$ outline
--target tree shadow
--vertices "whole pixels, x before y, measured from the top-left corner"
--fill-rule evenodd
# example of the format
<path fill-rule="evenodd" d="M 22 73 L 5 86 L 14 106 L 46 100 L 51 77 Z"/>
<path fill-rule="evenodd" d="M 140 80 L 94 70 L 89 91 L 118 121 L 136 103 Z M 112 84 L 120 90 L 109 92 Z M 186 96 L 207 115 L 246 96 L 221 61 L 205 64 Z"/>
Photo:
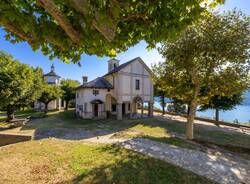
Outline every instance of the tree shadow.
<path fill-rule="evenodd" d="M 21 131 L 33 130 L 34 132 L 33 138 L 37 140 L 51 137 L 60 139 L 73 140 L 81 140 L 113 134 L 118 134 L 121 132 L 130 130 L 137 125 L 141 125 L 148 128 L 160 128 L 164 130 L 165 134 L 182 138 L 185 140 L 185 145 L 195 143 L 202 146 L 203 151 L 209 150 L 210 152 L 211 148 L 202 142 L 209 142 L 209 145 L 213 143 L 217 146 L 221 145 L 225 145 L 225 150 L 229 146 L 247 147 L 245 150 L 250 148 L 250 136 L 248 135 L 237 132 L 226 132 L 215 129 L 209 127 L 213 125 L 203 125 L 195 124 L 194 127 L 195 142 L 186 142 L 184 134 L 185 132 L 185 127 L 186 123 L 168 118 L 161 119 L 155 118 L 131 119 L 127 119 L 120 121 L 112 119 L 97 120 L 87 119 L 89 120 L 77 118 L 72 110 L 70 111 L 63 111 L 50 116 L 48 118 L 38 119 L 32 121 L 26 125 L 21 128 Z M 150 131 L 147 135 L 143 134 L 136 137 L 144 137 L 157 140 L 159 142 L 171 143 L 170 139 L 162 138 L 156 138 L 158 136 L 150 135 Z"/>
<path fill-rule="evenodd" d="M 70 140 L 81 140 L 100 136 L 104 136 L 110 134 L 126 129 L 137 124 L 137 120 L 130 120 L 126 119 L 121 121 L 119 121 L 112 119 L 99 120 L 87 119 L 81 119 L 75 116 L 73 111 L 63 111 L 45 118 L 33 120 L 27 124 L 21 127 L 21 131 L 30 131 L 28 130 L 34 131 L 33 138 L 36 140 L 52 137 L 55 138 Z"/>
<path fill-rule="evenodd" d="M 60 184 L 72 183 L 76 184 L 80 183 L 89 184 L 129 184 L 144 184 L 151 183 L 149 184 L 162 183 L 184 183 L 188 184 L 195 183 L 213 183 L 206 179 L 195 174 L 185 170 L 177 166 L 167 163 L 161 161 L 132 151 L 128 151 L 127 150 L 125 154 L 120 147 L 116 146 L 106 146 L 99 149 L 99 151 L 108 152 L 116 158 L 114 162 L 109 164 L 104 164 L 100 166 L 94 168 L 86 172 L 84 172 L 67 181 L 60 182 Z"/>

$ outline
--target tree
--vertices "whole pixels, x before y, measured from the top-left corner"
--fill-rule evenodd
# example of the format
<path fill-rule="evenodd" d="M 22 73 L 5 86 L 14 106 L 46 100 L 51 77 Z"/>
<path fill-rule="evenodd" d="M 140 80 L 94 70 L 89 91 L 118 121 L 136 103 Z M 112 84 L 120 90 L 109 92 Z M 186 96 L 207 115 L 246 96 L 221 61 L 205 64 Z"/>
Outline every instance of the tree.
<path fill-rule="evenodd" d="M 169 39 L 166 41 L 162 42 L 161 47 L 159 49 L 160 52 L 166 60 L 162 65 L 163 65 L 165 73 L 164 76 L 164 81 L 162 81 L 163 88 L 168 91 L 168 95 L 173 98 L 183 101 L 189 105 L 189 111 L 187 119 L 186 136 L 189 139 L 193 139 L 193 124 L 198 104 L 206 104 L 209 102 L 210 98 L 216 95 L 231 97 L 236 94 L 241 93 L 249 87 L 249 67 L 250 51 L 249 53 L 250 40 L 249 17 L 246 16 L 239 12 L 234 11 L 221 14 L 215 13 L 211 13 L 187 28 L 186 30 L 182 32 L 176 40 Z M 201 87 L 205 85 L 206 95 L 201 95 Z"/>
<path fill-rule="evenodd" d="M 173 99 L 173 100 L 168 106 L 168 108 L 167 108 L 169 112 L 174 112 L 178 114 L 183 114 L 187 112 L 187 110 L 186 106 L 183 102 L 179 100 Z"/>
<path fill-rule="evenodd" d="M 166 95 L 167 95 L 165 90 L 162 88 L 161 81 L 165 79 L 163 79 L 164 71 L 164 70 L 162 66 L 161 67 L 161 63 L 157 63 L 159 64 L 153 64 L 151 68 L 152 70 L 153 75 L 154 89 L 154 95 L 157 97 L 159 97 L 160 104 L 162 108 L 162 115 L 166 114 L 165 113 L 166 102 L 165 101 Z"/>
<path fill-rule="evenodd" d="M 39 97 L 41 93 L 42 75 L 42 70 L 38 68 L 32 68 L 25 64 L 21 64 L 18 60 L 16 60 L 10 55 L 0 50 L 0 110 L 3 110 L 7 112 L 7 122 L 14 118 L 14 113 L 18 108 L 26 106 L 35 101 Z"/>
<path fill-rule="evenodd" d="M 238 93 L 240 94 L 235 94 L 231 96 L 227 97 L 228 96 L 222 96 L 216 95 L 212 97 L 211 98 L 208 103 L 200 106 L 200 110 L 203 111 L 209 109 L 215 109 L 215 119 L 218 123 L 219 119 L 219 111 L 221 110 L 225 111 L 227 110 L 231 110 L 235 108 L 235 106 L 241 104 L 244 98 L 242 93 Z"/>
<path fill-rule="evenodd" d="M 23 41 L 27 41 L 33 50 L 41 50 L 43 54 L 48 55 L 52 58 L 56 57 L 66 62 L 79 62 L 81 54 L 85 53 L 90 55 L 95 54 L 99 56 L 109 56 L 113 57 L 116 53 L 124 51 L 137 43 L 141 40 L 145 40 L 151 48 L 158 42 L 177 33 L 182 30 L 193 21 L 197 19 L 206 9 L 203 5 L 208 2 L 205 0 L 188 0 L 190 1 L 162 0 L 153 1 L 147 0 L 124 1 L 116 0 L 54 0 L 17 0 L 13 1 L 7 0 L 2 0 L 0 3 L 0 25 L 7 31 L 6 39 L 13 43 Z M 212 0 L 210 5 L 212 6 L 218 3 L 223 3 L 225 0 Z"/>
<path fill-rule="evenodd" d="M 65 109 L 68 110 L 68 106 L 70 101 L 74 99 L 75 99 L 75 93 L 76 95 L 75 88 L 81 84 L 78 81 L 69 79 L 65 79 L 61 81 L 61 88 L 63 92 L 62 97 L 62 98 L 66 103 Z"/>
<path fill-rule="evenodd" d="M 62 93 L 61 89 L 59 89 L 61 88 L 55 85 L 44 84 L 43 86 L 43 90 L 41 95 L 39 99 L 38 99 L 39 101 L 44 103 L 45 105 L 45 113 L 49 112 L 48 111 L 48 105 L 51 101 L 56 100 L 56 99 L 61 97 Z"/>

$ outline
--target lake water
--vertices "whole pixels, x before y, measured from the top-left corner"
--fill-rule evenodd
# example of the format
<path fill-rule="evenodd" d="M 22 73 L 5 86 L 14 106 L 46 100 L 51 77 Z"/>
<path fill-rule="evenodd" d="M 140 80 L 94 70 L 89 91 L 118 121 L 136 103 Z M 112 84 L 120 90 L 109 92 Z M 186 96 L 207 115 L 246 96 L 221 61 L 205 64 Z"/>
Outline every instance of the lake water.
<path fill-rule="evenodd" d="M 220 111 L 220 120 L 230 122 L 232 122 L 237 119 L 240 123 L 248 123 L 250 120 L 250 106 L 248 105 L 237 105 L 235 109 L 227 111 Z M 197 111 L 197 116 L 203 117 L 214 118 L 215 114 L 215 110 L 211 110 L 213 109 L 202 112 L 201 111 Z"/>
<path fill-rule="evenodd" d="M 250 120 L 250 105 L 237 105 L 235 109 L 227 111 L 220 111 L 220 120 L 223 121 L 229 122 L 233 122 L 237 119 L 239 123 L 244 124 L 249 122 Z M 197 111 L 196 116 L 208 118 L 214 119 L 215 115 L 215 110 L 209 109 L 210 110 L 202 111 Z M 156 101 L 155 102 L 154 106 L 161 109 L 160 103 Z"/>

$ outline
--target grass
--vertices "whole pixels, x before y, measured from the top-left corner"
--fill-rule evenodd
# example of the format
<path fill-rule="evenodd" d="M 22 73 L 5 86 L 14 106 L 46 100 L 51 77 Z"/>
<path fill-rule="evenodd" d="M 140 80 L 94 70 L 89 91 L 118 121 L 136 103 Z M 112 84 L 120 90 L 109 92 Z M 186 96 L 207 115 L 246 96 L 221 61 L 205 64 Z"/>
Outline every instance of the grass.
<path fill-rule="evenodd" d="M 53 140 L 54 139 L 47 139 L 42 141 L 33 141 L 20 143 L 3 148 L 0 153 L 0 174 L 2 183 L 62 183 L 109 184 L 113 183 L 120 184 L 138 184 L 140 183 L 149 184 L 160 183 L 158 184 L 172 183 L 189 184 L 198 183 L 203 184 L 212 182 L 204 178 L 170 164 L 116 146 L 106 145 L 91 145 L 78 142 Z"/>
<path fill-rule="evenodd" d="M 107 145 L 95 145 L 85 144 L 78 141 L 74 141 L 49 139 L 44 139 L 14 144 L 3 148 L 0 150 L 0 174 L 2 183 L 47 183 L 52 181 L 55 183 L 99 183 L 103 184 L 114 183 L 129 183 L 133 184 L 140 183 L 183 183 L 187 184 L 192 183 L 210 183 L 212 182 L 173 165 L 115 146 Z M 15 131 L 25 132 L 31 130 L 47 131 L 51 129 L 55 129 L 67 131 L 68 128 L 75 129 L 83 128 L 89 130 L 107 130 L 114 133 L 113 138 L 133 138 L 140 137 L 152 140 L 190 149 L 196 149 L 194 145 L 189 142 L 174 136 L 173 138 L 172 133 L 176 134 L 183 135 L 185 131 L 185 123 L 180 122 L 167 119 L 163 120 L 155 118 L 140 119 L 116 121 L 117 120 L 89 120 L 79 119 L 74 116 L 73 110 L 69 111 L 59 111 L 51 112 L 48 118 L 38 119 L 26 125 Z M 204 126 L 195 126 L 194 133 L 196 139 L 202 141 L 208 141 L 220 145 L 235 145 L 250 148 L 250 136 L 242 133 L 232 133 L 221 131 L 215 131 Z"/>
<path fill-rule="evenodd" d="M 25 136 L 6 134 L 0 134 L 0 146 L 2 146 L 15 143 L 20 142 L 31 140 L 31 136 Z"/>
<path fill-rule="evenodd" d="M 141 137 L 146 138 L 157 141 L 167 143 L 186 148 L 193 148 L 195 147 L 183 139 L 181 139 L 171 136 L 174 134 L 185 135 L 185 123 L 168 119 L 163 119 L 151 118 L 141 119 L 125 120 L 119 121 L 110 119 L 102 120 L 88 120 L 84 119 L 76 118 L 73 110 L 69 111 L 58 111 L 50 112 L 50 118 L 42 119 L 35 123 L 30 123 L 21 128 L 24 130 L 30 130 L 34 129 L 42 131 L 46 131 L 52 128 L 54 129 L 59 128 L 83 128 L 89 130 L 95 130 L 97 129 L 111 131 L 109 132 L 114 133 L 113 138 L 130 138 Z M 202 142 L 206 142 L 213 143 L 217 145 L 228 146 L 235 146 L 250 149 L 250 136 L 246 134 L 235 132 L 227 132 L 219 130 L 210 129 L 208 125 L 201 126 L 195 125 L 194 129 L 194 133 L 195 139 Z"/>

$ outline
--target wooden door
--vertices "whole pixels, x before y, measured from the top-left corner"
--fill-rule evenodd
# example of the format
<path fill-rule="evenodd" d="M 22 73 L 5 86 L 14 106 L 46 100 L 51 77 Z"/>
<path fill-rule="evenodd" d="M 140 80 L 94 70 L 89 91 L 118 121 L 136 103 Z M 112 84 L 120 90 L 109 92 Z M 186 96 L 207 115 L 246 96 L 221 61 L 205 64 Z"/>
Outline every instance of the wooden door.
<path fill-rule="evenodd" d="M 94 104 L 94 116 L 97 117 L 98 115 L 98 104 Z"/>

